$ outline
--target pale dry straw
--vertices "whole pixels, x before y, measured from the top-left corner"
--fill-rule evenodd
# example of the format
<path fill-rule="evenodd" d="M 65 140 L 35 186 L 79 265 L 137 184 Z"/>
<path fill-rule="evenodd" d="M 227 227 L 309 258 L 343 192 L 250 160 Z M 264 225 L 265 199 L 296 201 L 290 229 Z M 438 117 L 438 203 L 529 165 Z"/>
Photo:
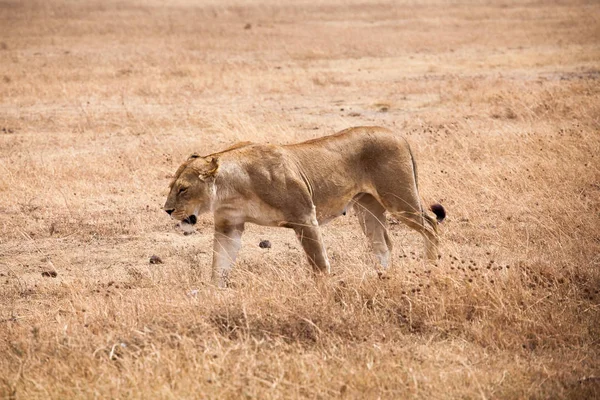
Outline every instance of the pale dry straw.
<path fill-rule="evenodd" d="M 9 398 L 435 398 L 599 398 L 600 187 L 600 86 L 599 5 L 594 2 L 481 2 L 465 5 L 453 2 L 321 2 L 308 0 L 288 5 L 278 1 L 174 2 L 108 1 L 68 2 L 56 0 L 0 3 L 0 347 L 0 397 Z M 390 220 L 394 265 L 386 279 L 377 279 L 376 262 L 352 212 L 323 229 L 334 275 L 315 281 L 292 231 L 248 226 L 229 290 L 209 287 L 213 221 L 207 216 L 200 219 L 197 234 L 182 236 L 161 209 L 172 173 L 191 152 L 207 154 L 242 140 L 289 143 L 325 135 L 352 125 L 383 125 L 406 135 L 418 160 L 421 194 L 425 203 L 442 202 L 450 215 L 441 227 L 442 257 L 435 266 L 422 261 L 421 236 Z M 262 238 L 271 241 L 271 249 L 258 248 Z M 148 263 L 155 254 L 163 264 Z"/>

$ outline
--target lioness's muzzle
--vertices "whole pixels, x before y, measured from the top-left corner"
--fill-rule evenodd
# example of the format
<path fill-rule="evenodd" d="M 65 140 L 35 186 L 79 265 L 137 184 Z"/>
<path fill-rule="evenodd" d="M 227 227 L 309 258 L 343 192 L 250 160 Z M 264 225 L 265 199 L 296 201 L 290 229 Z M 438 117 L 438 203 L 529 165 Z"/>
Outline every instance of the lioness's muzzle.
<path fill-rule="evenodd" d="M 191 225 L 195 225 L 197 221 L 197 217 L 195 215 L 191 215 L 189 216 L 182 221 L 186 223 L 187 223 Z"/>

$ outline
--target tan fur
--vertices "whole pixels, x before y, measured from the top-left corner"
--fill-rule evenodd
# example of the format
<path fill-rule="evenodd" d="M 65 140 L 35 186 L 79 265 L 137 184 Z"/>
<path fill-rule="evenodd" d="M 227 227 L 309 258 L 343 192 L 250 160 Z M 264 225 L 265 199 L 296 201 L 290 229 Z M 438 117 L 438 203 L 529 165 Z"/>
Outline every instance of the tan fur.
<path fill-rule="evenodd" d="M 214 214 L 215 230 L 212 279 L 215 284 L 223 286 L 239 249 L 245 222 L 294 229 L 314 270 L 318 272 L 330 272 L 330 266 L 323 243 L 319 226 L 343 214 L 351 205 L 356 211 L 360 224 L 381 264 L 386 269 L 390 263 L 391 243 L 387 232 L 386 211 L 423 235 L 425 239 L 428 259 L 437 259 L 437 221 L 424 213 L 418 194 L 415 165 L 409 146 L 405 140 L 386 129 L 378 127 L 356 127 L 325 137 L 291 145 L 273 145 L 242 143 L 221 152 L 202 157 L 193 155 L 176 172 L 165 206 L 174 218 L 185 225 L 196 220 L 192 217 L 211 210 Z"/>

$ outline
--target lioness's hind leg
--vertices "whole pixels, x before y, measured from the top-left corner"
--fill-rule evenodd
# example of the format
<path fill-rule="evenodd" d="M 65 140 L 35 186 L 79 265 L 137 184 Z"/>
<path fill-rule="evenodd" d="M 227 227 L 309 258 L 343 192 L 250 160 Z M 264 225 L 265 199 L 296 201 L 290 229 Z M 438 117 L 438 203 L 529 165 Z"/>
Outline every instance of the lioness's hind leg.
<path fill-rule="evenodd" d="M 418 232 L 423 236 L 425 243 L 426 256 L 429 260 L 434 261 L 438 259 L 438 245 L 439 243 L 437 231 L 437 222 L 426 214 L 423 209 L 417 193 L 404 192 L 401 196 L 395 195 L 388 193 L 380 199 L 383 205 L 391 215 L 411 228 Z"/>
<path fill-rule="evenodd" d="M 357 215 L 361 227 L 364 233 L 367 237 L 372 247 L 374 253 L 377 257 L 381 266 L 385 269 L 390 265 L 390 254 L 392 247 L 387 230 L 387 222 L 385 216 L 385 208 L 371 195 L 367 194 L 363 194 L 354 199 L 354 203 L 353 207 Z"/>
<path fill-rule="evenodd" d="M 431 261 L 437 261 L 438 257 L 438 248 L 439 242 L 437 232 L 437 222 L 428 216 L 423 212 L 393 212 L 392 215 L 400 221 L 406 224 L 406 225 L 420 233 L 424 238 L 426 254 L 427 259 Z"/>

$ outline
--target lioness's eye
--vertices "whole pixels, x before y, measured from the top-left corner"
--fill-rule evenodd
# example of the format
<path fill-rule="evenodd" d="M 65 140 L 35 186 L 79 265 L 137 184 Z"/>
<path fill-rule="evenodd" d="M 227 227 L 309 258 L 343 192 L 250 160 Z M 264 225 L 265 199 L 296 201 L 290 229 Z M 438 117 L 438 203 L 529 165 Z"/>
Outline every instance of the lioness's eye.
<path fill-rule="evenodd" d="M 187 191 L 187 188 L 180 188 L 178 192 L 178 194 L 182 194 Z"/>

